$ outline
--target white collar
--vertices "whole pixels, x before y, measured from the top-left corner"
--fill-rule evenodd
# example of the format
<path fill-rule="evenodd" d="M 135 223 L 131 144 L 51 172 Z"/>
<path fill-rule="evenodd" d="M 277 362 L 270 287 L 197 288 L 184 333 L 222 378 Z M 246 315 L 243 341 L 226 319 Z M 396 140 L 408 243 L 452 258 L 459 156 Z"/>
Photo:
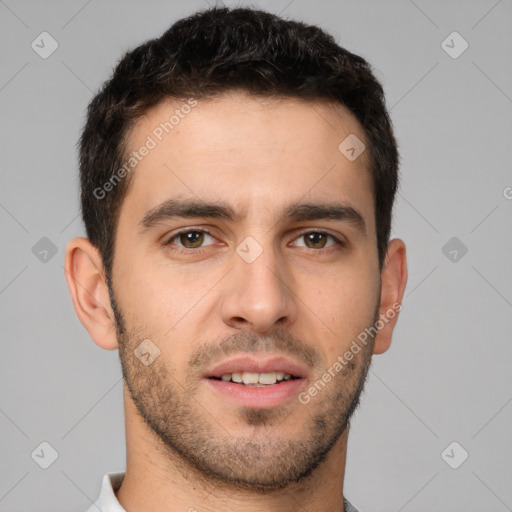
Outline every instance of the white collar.
<path fill-rule="evenodd" d="M 100 495 L 91 507 L 85 512 L 127 512 L 120 504 L 115 495 L 115 492 L 120 486 L 126 472 L 112 472 L 104 475 L 101 488 Z"/>

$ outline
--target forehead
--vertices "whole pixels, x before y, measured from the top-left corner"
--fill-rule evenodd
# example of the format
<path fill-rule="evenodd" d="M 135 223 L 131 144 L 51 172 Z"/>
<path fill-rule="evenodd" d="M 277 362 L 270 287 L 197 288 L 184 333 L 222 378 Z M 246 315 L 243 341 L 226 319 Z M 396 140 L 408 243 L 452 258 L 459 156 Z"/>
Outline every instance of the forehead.
<path fill-rule="evenodd" d="M 364 131 L 354 115 L 343 106 L 319 100 L 303 100 L 287 98 L 272 99 L 256 97 L 243 92 L 230 92 L 208 100 L 168 99 L 149 110 L 135 124 L 127 138 L 128 155 L 138 151 L 138 161 L 130 176 L 130 186 L 121 210 L 121 216 L 128 214 L 134 221 L 156 205 L 171 198 L 197 199 L 228 202 L 244 213 L 259 212 L 259 218 L 277 214 L 289 204 L 303 198 L 310 202 L 336 199 L 358 208 L 371 224 L 373 209 L 373 181 L 371 177 L 369 151 L 364 151 L 352 162 L 340 148 L 340 143 L 355 137 L 368 148 Z M 145 146 L 151 149 L 141 151 Z"/>

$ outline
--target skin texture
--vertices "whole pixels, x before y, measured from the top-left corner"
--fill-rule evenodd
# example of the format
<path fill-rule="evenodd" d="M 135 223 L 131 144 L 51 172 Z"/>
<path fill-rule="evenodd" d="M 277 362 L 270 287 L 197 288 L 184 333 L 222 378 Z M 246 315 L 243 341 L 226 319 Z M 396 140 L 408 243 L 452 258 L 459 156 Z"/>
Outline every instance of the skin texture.
<path fill-rule="evenodd" d="M 351 162 L 337 149 L 340 142 L 353 133 L 368 146 L 361 126 L 346 108 L 321 101 L 258 98 L 235 91 L 198 103 L 138 164 L 120 213 L 110 295 L 98 250 L 82 237 L 69 241 L 64 269 L 76 311 L 95 344 L 107 350 L 118 349 L 123 370 L 127 452 L 126 476 L 117 496 L 122 506 L 131 512 L 171 510 L 209 510 L 278 511 L 343 511 L 343 484 L 350 416 L 357 406 L 373 354 L 388 350 L 398 311 L 307 404 L 303 404 L 295 396 L 276 407 L 258 408 L 237 406 L 208 386 L 202 376 L 213 364 L 238 354 L 281 355 L 302 365 L 307 370 L 303 391 L 319 380 L 359 335 L 402 300 L 407 278 L 405 244 L 397 238 L 390 242 L 384 268 L 379 272 L 368 149 Z M 171 198 L 227 203 L 241 216 L 236 221 L 212 218 L 173 218 L 141 231 L 141 219 L 156 206 Z M 296 200 L 311 204 L 342 203 L 357 210 L 365 221 L 365 231 L 345 220 L 320 219 L 291 222 L 282 217 L 284 209 Z M 129 137 L 129 148 L 140 148 L 154 129 L 184 103 L 169 99 L 148 111 L 135 125 Z M 147 338 L 161 351 L 151 364 L 145 366 L 133 352 Z M 249 264 L 236 250 L 249 236 L 256 241 L 262 253 Z M 325 231 L 345 244 L 340 247 L 333 238 L 312 234 Z M 186 227 L 190 237 L 174 235 Z"/>

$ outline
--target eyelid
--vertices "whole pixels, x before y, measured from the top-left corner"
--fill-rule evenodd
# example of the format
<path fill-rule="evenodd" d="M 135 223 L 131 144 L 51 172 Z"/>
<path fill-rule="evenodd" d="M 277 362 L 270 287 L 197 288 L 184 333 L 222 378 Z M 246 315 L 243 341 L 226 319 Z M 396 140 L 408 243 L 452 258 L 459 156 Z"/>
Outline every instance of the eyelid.
<path fill-rule="evenodd" d="M 305 247 L 308 249 L 315 252 L 326 251 L 336 246 L 339 248 L 347 247 L 348 243 L 344 238 L 334 234 L 322 228 L 307 227 L 299 231 L 294 238 L 293 241 L 309 233 L 316 233 L 323 234 L 329 237 L 334 241 L 335 245 L 327 248 L 313 249 Z M 193 227 L 189 227 L 183 228 L 173 233 L 163 244 L 165 246 L 171 245 L 171 241 L 183 233 L 194 232 L 199 232 L 207 235 L 216 240 L 216 238 L 208 229 L 202 228 L 197 228 Z M 177 246 L 176 252 L 180 252 L 201 253 L 204 248 L 215 244 L 210 244 L 197 248 L 189 248 Z"/>
<path fill-rule="evenodd" d="M 329 237 L 340 247 L 345 247 L 349 244 L 345 239 L 338 235 L 333 234 L 329 231 L 322 228 L 316 228 L 305 228 L 298 233 L 295 237 L 294 240 L 303 236 L 309 233 L 317 233 L 325 235 Z M 317 252 L 323 249 L 310 249 Z M 329 247 L 324 250 L 330 249 L 333 247 Z"/>
<path fill-rule="evenodd" d="M 163 245 L 170 245 L 172 240 L 173 240 L 183 233 L 193 232 L 197 232 L 205 234 L 209 236 L 214 239 L 217 239 L 211 232 L 206 229 L 202 228 L 187 227 L 182 229 L 175 232 L 168 238 L 167 238 Z M 191 249 L 182 247 L 178 247 L 185 251 L 192 251 L 196 252 L 200 251 L 203 247 L 196 249 Z M 212 243 L 208 245 L 213 245 Z"/>

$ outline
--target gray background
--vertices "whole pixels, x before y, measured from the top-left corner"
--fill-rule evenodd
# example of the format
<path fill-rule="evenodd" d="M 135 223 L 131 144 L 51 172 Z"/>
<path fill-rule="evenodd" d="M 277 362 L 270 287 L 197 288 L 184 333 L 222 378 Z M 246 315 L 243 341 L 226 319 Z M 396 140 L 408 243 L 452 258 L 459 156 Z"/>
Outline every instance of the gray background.
<path fill-rule="evenodd" d="M 344 46 L 368 59 L 383 83 L 402 155 L 402 182 L 396 205 L 393 235 L 405 240 L 408 250 L 409 282 L 391 350 L 375 358 L 362 402 L 354 418 L 350 436 L 345 485 L 346 496 L 362 511 L 512 511 L 512 373 L 510 369 L 512 313 L 512 173 L 510 153 L 512 141 L 512 1 L 328 1 L 282 0 L 253 2 L 257 6 L 324 27 Z M 63 261 L 67 240 L 84 233 L 79 216 L 76 144 L 89 100 L 125 51 L 164 31 L 175 20 L 207 5 L 204 1 L 28 1 L 0 0 L 0 84 L 1 158 L 0 219 L 2 234 L 0 289 L 1 332 L 0 385 L 0 511 L 83 512 L 98 495 L 103 474 L 126 468 L 121 375 L 117 351 L 104 351 L 95 346 L 75 315 L 64 278 Z M 30 46 L 46 30 L 60 45 L 48 59 L 41 58 Z M 448 55 L 441 43 L 456 30 L 470 45 L 457 59 Z M 46 440 L 59 454 L 49 469 L 42 469 L 31 455 Z M 456 470 L 446 464 L 460 462 L 463 448 L 470 457 Z M 462 49 L 460 39 L 446 41 L 452 52 Z M 441 454 L 454 441 L 460 444 L 446 455 Z"/>

